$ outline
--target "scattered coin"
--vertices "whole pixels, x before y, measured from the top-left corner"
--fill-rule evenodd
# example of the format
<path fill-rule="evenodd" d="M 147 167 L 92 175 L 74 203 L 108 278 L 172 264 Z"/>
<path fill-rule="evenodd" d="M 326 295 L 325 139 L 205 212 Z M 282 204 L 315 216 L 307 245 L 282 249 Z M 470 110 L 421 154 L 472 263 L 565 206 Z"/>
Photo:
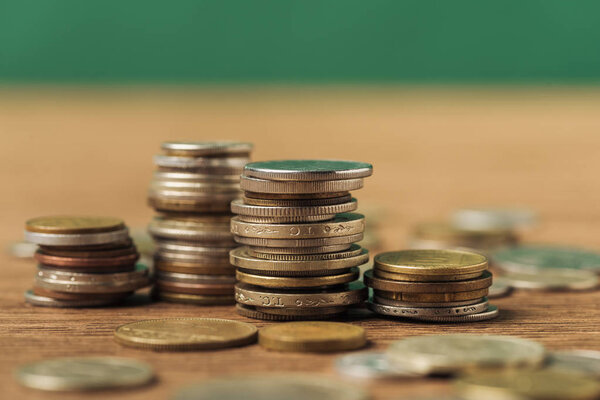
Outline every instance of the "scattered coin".
<path fill-rule="evenodd" d="M 558 268 L 562 269 L 589 270 L 596 272 L 600 272 L 600 253 L 581 249 L 570 248 L 566 247 L 537 245 L 523 245 L 499 250 L 492 254 L 492 258 L 495 265 L 504 270 L 517 272 L 526 271 L 536 271 L 540 269 L 551 269 Z"/>
<path fill-rule="evenodd" d="M 332 352 L 357 349 L 366 345 L 366 335 L 363 328 L 353 325 L 345 323 L 313 321 L 307 321 L 305 322 L 292 322 L 264 327 L 259 333 L 259 337 L 258 341 L 260 345 L 271 350 L 303 352 Z"/>
<path fill-rule="evenodd" d="M 420 375 L 397 368 L 390 363 L 385 353 L 377 352 L 363 352 L 361 353 L 354 353 L 342 356 L 336 359 L 335 363 L 335 367 L 338 373 L 350 378 L 371 379 L 384 379 L 406 377 L 416 377 Z"/>
<path fill-rule="evenodd" d="M 550 290 L 588 290 L 596 288 L 600 282 L 597 274 L 591 271 L 581 270 L 552 268 L 554 269 L 543 269 L 536 271 L 508 272 L 503 273 L 502 277 L 504 281 L 514 288 L 525 289 Z"/>
<path fill-rule="evenodd" d="M 505 229 L 510 230 L 529 227 L 535 224 L 537 218 L 536 213 L 531 210 L 523 208 L 493 208 L 482 207 L 478 208 L 470 208 L 460 209 L 454 212 L 451 217 L 452 223 L 455 227 L 470 230 L 492 230 Z"/>
<path fill-rule="evenodd" d="M 463 229 L 446 222 L 433 222 L 420 224 L 413 229 L 410 239 L 411 248 L 424 249 L 473 249 L 487 252 L 501 247 L 515 245 L 518 241 L 518 237 L 512 229 L 483 229 L 479 230 L 471 229 Z"/>
<path fill-rule="evenodd" d="M 489 288 L 488 298 L 498 298 L 503 297 L 508 295 L 512 292 L 513 288 L 508 281 L 500 277 L 494 277 L 493 283 Z"/>
<path fill-rule="evenodd" d="M 146 384 L 152 381 L 154 373 L 150 366 L 137 360 L 113 357 L 77 357 L 75 358 L 57 358 L 30 363 L 19 368 L 16 372 L 16 379 L 24 386 L 36 389 L 50 391 L 80 391 L 134 387 Z"/>
<path fill-rule="evenodd" d="M 257 328 L 250 324 L 231 320 L 210 318 L 169 318 L 139 321 L 119 326 L 115 331 L 114 337 L 117 342 L 126 346 L 161 351 L 172 351 L 203 350 L 242 346 L 255 342 L 257 337 Z"/>
<path fill-rule="evenodd" d="M 600 380 L 600 352 L 588 350 L 571 350 L 569 351 L 557 351 L 550 353 L 548 360 L 544 368 L 546 369 L 566 372 L 586 374 Z"/>

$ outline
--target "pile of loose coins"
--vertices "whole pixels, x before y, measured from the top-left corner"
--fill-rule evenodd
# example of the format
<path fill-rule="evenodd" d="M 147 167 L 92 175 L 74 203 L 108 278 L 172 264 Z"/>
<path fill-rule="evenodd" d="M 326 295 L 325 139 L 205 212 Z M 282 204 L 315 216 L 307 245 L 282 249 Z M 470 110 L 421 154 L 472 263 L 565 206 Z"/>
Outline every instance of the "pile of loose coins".
<path fill-rule="evenodd" d="M 368 262 L 368 251 L 355 244 L 363 238 L 364 216 L 350 212 L 357 209 L 357 203 L 348 192 L 362 188 L 363 178 L 372 175 L 371 164 L 347 161 L 309 160 L 289 160 L 251 163 L 245 166 L 240 182 L 244 195 L 243 199 L 232 201 L 231 210 L 238 215 L 231 220 L 231 228 L 235 241 L 243 245 L 231 252 L 231 263 L 237 267 L 236 306 L 239 314 L 252 318 L 274 320 L 328 319 L 343 313 L 351 306 L 362 303 L 367 297 L 366 287 L 356 281 L 359 276 L 358 266 Z"/>
<path fill-rule="evenodd" d="M 32 219 L 26 222 L 25 231 L 25 239 L 40 246 L 34 256 L 39 263 L 33 289 L 25 293 L 26 301 L 34 305 L 56 307 L 86 307 L 112 305 L 120 302 L 137 290 L 149 284 L 148 272 L 145 266 L 136 265 L 139 255 L 131 239 L 127 228 L 122 219 L 105 217 L 51 216 Z"/>
<path fill-rule="evenodd" d="M 367 303 L 368 308 L 381 315 L 409 318 L 416 320 L 436 322 L 471 322 L 492 319 L 498 315 L 498 308 L 489 304 L 486 297 L 492 282 L 492 275 L 488 270 L 488 259 L 480 254 L 455 250 L 406 250 L 378 254 L 374 260 L 374 268 L 364 273 L 364 283 L 374 291 L 373 299 Z"/>
<path fill-rule="evenodd" d="M 155 163 L 158 167 L 150 187 L 148 201 L 159 213 L 149 225 L 149 231 L 155 242 L 155 286 L 153 292 L 155 297 L 166 301 L 205 305 L 234 303 L 235 270 L 229 262 L 229 251 L 237 246 L 229 230 L 231 216 L 230 201 L 240 198 L 239 177 L 243 166 L 249 161 L 252 145 L 248 143 L 222 142 L 166 142 L 161 145 L 164 154 L 155 156 Z"/>

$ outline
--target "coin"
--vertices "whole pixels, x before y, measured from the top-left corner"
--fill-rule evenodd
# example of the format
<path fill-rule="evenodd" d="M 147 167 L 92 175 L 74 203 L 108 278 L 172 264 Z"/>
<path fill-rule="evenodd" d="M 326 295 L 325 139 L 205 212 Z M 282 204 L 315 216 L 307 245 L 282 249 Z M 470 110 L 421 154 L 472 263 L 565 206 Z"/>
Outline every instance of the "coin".
<path fill-rule="evenodd" d="M 251 162 L 244 167 L 244 173 L 246 176 L 270 180 L 281 181 L 310 181 L 341 180 L 357 178 L 363 178 L 372 175 L 372 164 L 351 161 L 331 160 L 277 160 L 273 161 Z"/>
<path fill-rule="evenodd" d="M 483 230 L 463 229 L 456 227 L 449 223 L 443 222 L 432 222 L 418 225 L 412 232 L 413 238 L 420 241 L 428 241 L 432 243 L 442 244 L 449 247 L 464 247 L 476 249 L 489 249 L 496 248 L 500 246 L 513 245 L 519 240 L 513 230 L 507 229 L 487 229 Z"/>
<path fill-rule="evenodd" d="M 170 212 L 195 212 L 199 213 L 212 212 L 228 212 L 230 209 L 231 196 L 226 196 L 225 198 L 215 199 L 211 197 L 207 197 L 202 199 L 196 198 L 195 200 L 183 199 L 169 199 L 149 197 L 148 202 L 149 206 L 159 211 Z"/>
<path fill-rule="evenodd" d="M 237 244 L 229 245 L 228 244 L 216 243 L 209 244 L 200 242 L 190 242 L 182 240 L 159 240 L 155 239 L 155 245 L 157 253 L 162 256 L 169 254 L 170 258 L 178 259 L 179 258 L 187 258 L 208 257 L 213 260 L 217 258 L 224 258 L 228 257 L 229 251 L 237 246 Z"/>
<path fill-rule="evenodd" d="M 198 295 L 190 294 L 174 293 L 158 290 L 153 290 L 152 295 L 155 299 L 176 303 L 190 304 L 201 305 L 229 305 L 235 303 L 234 299 L 230 294 L 226 295 Z"/>
<path fill-rule="evenodd" d="M 554 269 L 545 269 L 529 272 L 525 271 L 521 272 L 507 272 L 502 275 L 503 280 L 513 287 L 521 289 L 558 290 L 588 290 L 596 288 L 599 282 L 598 275 L 591 271 L 553 268 Z"/>
<path fill-rule="evenodd" d="M 273 254 L 257 252 L 248 247 L 243 247 L 248 256 L 262 259 L 286 261 L 313 261 L 328 260 L 348 258 L 364 254 L 368 254 L 368 251 L 357 244 L 353 244 L 348 250 L 339 252 L 315 254 L 303 254 L 299 255 L 285 254 Z M 368 256 L 366 261 L 368 261 Z"/>
<path fill-rule="evenodd" d="M 244 197 L 248 197 L 253 199 L 274 200 L 304 200 L 327 199 L 337 198 L 349 195 L 349 191 L 335 192 L 305 193 L 264 193 L 248 191 L 244 191 Z"/>
<path fill-rule="evenodd" d="M 120 301 L 134 293 L 132 292 L 134 291 L 117 293 L 98 293 L 92 294 L 80 293 L 62 292 L 50 290 L 40 287 L 34 286 L 32 290 L 33 294 L 37 296 L 48 297 L 53 299 L 62 300 L 82 301 L 93 300 L 103 300 L 108 303 Z"/>
<path fill-rule="evenodd" d="M 357 190 L 363 187 L 363 178 L 356 179 L 334 180 L 310 181 L 277 181 L 260 179 L 242 175 L 240 178 L 240 186 L 242 190 L 257 193 L 271 193 L 294 194 L 325 193 L 327 192 L 332 193 L 345 192 Z"/>
<path fill-rule="evenodd" d="M 369 379 L 384 379 L 404 377 L 417 377 L 419 375 L 397 368 L 390 363 L 385 353 L 379 352 L 363 352 L 361 353 L 353 353 L 339 357 L 335 361 L 335 365 L 336 371 L 340 374 L 350 378 Z"/>
<path fill-rule="evenodd" d="M 488 310 L 473 314 L 452 316 L 420 316 L 412 317 L 412 319 L 417 320 L 436 323 L 457 323 L 472 322 L 476 322 L 494 319 L 499 316 L 499 311 L 497 307 L 493 305 L 489 305 Z"/>
<path fill-rule="evenodd" d="M 352 268 L 348 271 L 340 274 L 314 277 L 315 276 L 301 277 L 288 277 L 268 276 L 246 273 L 238 269 L 236 275 L 237 280 L 244 283 L 270 288 L 306 288 L 328 286 L 344 284 L 354 281 L 359 278 L 359 272 L 358 268 Z"/>
<path fill-rule="evenodd" d="M 154 373 L 152 367 L 145 363 L 132 359 L 112 357 L 71 357 L 69 358 L 56 358 L 30 363 L 19 368 L 15 374 L 19 383 L 26 387 L 48 391 L 80 391 L 134 387 L 150 383 L 153 379 Z"/>
<path fill-rule="evenodd" d="M 107 232 L 75 234 L 44 233 L 25 231 L 25 240 L 39 245 L 54 246 L 82 246 L 104 244 L 123 241 L 129 239 L 129 233 L 126 227 L 122 229 Z"/>
<path fill-rule="evenodd" d="M 235 183 L 239 184 L 240 177 L 239 174 L 228 175 L 216 174 L 204 174 L 185 171 L 186 172 L 178 171 L 155 171 L 153 175 L 153 181 L 158 182 L 176 181 L 181 182 L 204 182 L 208 183 L 212 182 L 223 183 Z"/>
<path fill-rule="evenodd" d="M 275 373 L 255 375 L 235 376 L 207 381 L 181 389 L 175 396 L 174 400 L 224 400 L 233 399 L 256 400 L 303 400 L 307 399 L 314 400 L 366 400 L 370 397 L 361 389 L 345 383 L 337 383 L 330 379 L 317 375 L 305 375 L 301 374 L 285 375 Z"/>
<path fill-rule="evenodd" d="M 49 307 L 66 308 L 93 307 L 112 305 L 122 301 L 122 298 L 92 298 L 76 300 L 68 300 L 56 299 L 44 296 L 35 295 L 32 290 L 28 290 L 23 294 L 27 303 L 37 306 Z"/>
<path fill-rule="evenodd" d="M 291 316 L 312 316 L 331 315 L 338 315 L 347 311 L 349 309 L 344 306 L 336 306 L 330 307 L 316 309 L 312 308 L 283 308 L 261 307 L 254 307 L 254 309 L 261 312 L 270 314 L 274 315 Z"/>
<path fill-rule="evenodd" d="M 523 245 L 499 250 L 492 254 L 492 259 L 495 265 L 502 269 L 519 272 L 524 270 L 535 271 L 542 269 L 564 268 L 569 269 L 582 269 L 600 272 L 600 253 L 587 250 L 572 248 L 555 246 L 533 245 Z"/>
<path fill-rule="evenodd" d="M 437 335 L 415 336 L 394 342 L 390 345 L 387 354 L 393 363 L 416 373 L 431 374 L 431 373 L 448 374 L 473 369 L 496 368 L 531 367 L 539 366 L 545 359 L 546 355 L 544 347 L 538 343 L 517 337 L 488 335 Z"/>
<path fill-rule="evenodd" d="M 496 208 L 481 207 L 477 208 L 468 208 L 456 210 L 451 217 L 452 224 L 456 227 L 469 230 L 500 230 L 505 229 L 510 230 L 530 226 L 536 223 L 536 214 L 531 210 L 523 208 Z"/>
<path fill-rule="evenodd" d="M 218 241 L 232 242 L 229 226 L 229 221 L 218 222 L 206 221 L 196 221 L 192 219 L 185 220 L 179 219 L 174 219 L 161 216 L 156 216 L 149 225 L 148 230 L 151 235 L 156 237 L 179 240 L 193 241 L 197 241 L 220 242 Z"/>
<path fill-rule="evenodd" d="M 114 337 L 117 342 L 126 346 L 162 351 L 205 350 L 242 346 L 255 342 L 257 337 L 257 328 L 250 324 L 231 320 L 210 318 L 167 318 L 139 321 L 119 326 L 115 331 Z"/>
<path fill-rule="evenodd" d="M 569 351 L 557 351 L 550 353 L 547 363 L 544 367 L 545 369 L 575 373 L 580 373 L 600 379 L 600 352 L 588 350 L 571 350 Z"/>
<path fill-rule="evenodd" d="M 146 286 L 149 284 L 148 271 L 145 266 L 138 264 L 135 271 L 106 274 L 83 273 L 43 268 L 39 268 L 35 278 L 36 285 L 46 289 L 60 292 L 83 293 L 116 293 L 133 291 Z"/>
<path fill-rule="evenodd" d="M 110 217 L 80 216 L 46 216 L 28 220 L 25 225 L 26 231 L 30 232 L 52 234 L 84 234 L 110 232 L 124 229 L 125 225 L 123 220 L 118 218 Z"/>
<path fill-rule="evenodd" d="M 468 315 L 480 313 L 488 310 L 488 304 L 487 300 L 485 300 L 471 305 L 450 307 L 404 307 L 381 304 L 374 302 L 367 303 L 367 307 L 378 314 L 401 317 L 414 318 L 418 318 L 422 317 L 426 318 L 433 317 L 452 317 L 464 315 Z"/>
<path fill-rule="evenodd" d="M 506 296 L 511 293 L 513 289 L 507 281 L 500 277 L 494 277 L 493 283 L 489 288 L 488 298 L 497 298 Z"/>
<path fill-rule="evenodd" d="M 157 181 L 153 180 L 150 185 L 150 190 L 155 193 L 164 193 L 168 196 L 171 191 L 173 196 L 192 196 L 210 194 L 239 194 L 240 188 L 237 182 L 232 183 L 210 182 L 178 181 Z"/>
<path fill-rule="evenodd" d="M 381 297 L 376 294 L 374 294 L 373 298 L 375 303 L 391 306 L 398 307 L 421 308 L 434 308 L 439 307 L 443 308 L 450 307 L 459 307 L 472 305 L 480 303 L 487 301 L 486 297 L 476 299 L 460 301 L 450 302 L 438 302 L 440 303 L 432 302 L 408 302 Z"/>
<path fill-rule="evenodd" d="M 235 275 L 235 268 L 227 262 L 223 264 L 215 262 L 213 263 L 201 263 L 168 261 L 162 260 L 159 258 L 155 258 L 154 265 L 155 270 L 161 271 L 190 274 L 215 275 Z"/>
<path fill-rule="evenodd" d="M 243 195 L 242 200 L 245 204 L 261 206 L 288 207 L 320 206 L 340 204 L 349 202 L 352 198 L 350 194 L 339 196 L 340 197 L 320 198 L 298 199 L 263 199 L 244 196 Z"/>
<path fill-rule="evenodd" d="M 313 314 L 297 315 L 291 315 L 277 314 L 270 312 L 265 312 L 266 308 L 262 308 L 263 311 L 259 311 L 256 307 L 236 303 L 236 310 L 238 314 L 248 318 L 272 321 L 292 321 L 315 320 L 324 320 L 334 318 L 344 313 L 337 313 L 331 314 L 327 313 L 323 313 L 321 309 L 315 309 Z"/>
<path fill-rule="evenodd" d="M 306 322 L 292 322 L 268 326 L 259 330 L 258 342 L 261 346 L 271 350 L 283 351 L 306 352 L 331 352 L 357 349 L 366 345 L 366 334 L 364 329 L 360 327 L 345 323 L 308 321 Z"/>
<path fill-rule="evenodd" d="M 492 274 L 485 270 L 480 277 L 463 281 L 443 282 L 406 282 L 383 279 L 373 276 L 373 269 L 364 272 L 364 281 L 365 285 L 374 289 L 393 292 L 416 293 L 435 293 L 462 292 L 486 289 L 492 285 Z"/>
<path fill-rule="evenodd" d="M 435 302 L 439 303 L 444 302 L 453 302 L 467 300 L 475 300 L 487 296 L 488 292 L 488 288 L 478 290 L 459 292 L 437 293 L 415 293 L 395 292 L 376 290 L 373 291 L 377 296 L 397 300 L 408 302 Z"/>
<path fill-rule="evenodd" d="M 297 224 L 262 224 L 250 223 L 242 221 L 237 217 L 232 218 L 231 223 L 231 233 L 239 236 L 256 238 L 279 239 L 303 239 L 326 238 L 352 235 L 362 233 L 365 227 L 363 215 L 354 213 L 342 213 L 336 215 L 333 220 L 325 222 Z"/>
<path fill-rule="evenodd" d="M 314 255 L 312 254 L 329 253 L 338 252 L 348 250 L 351 246 L 350 242 L 349 244 L 328 245 L 324 246 L 312 247 L 275 247 L 253 246 L 249 246 L 253 251 L 258 252 L 276 254 L 305 255 L 304 254 Z"/>
<path fill-rule="evenodd" d="M 298 217 L 320 215 L 327 215 L 350 212 L 357 209 L 357 202 L 355 198 L 346 203 L 322 206 L 288 207 L 277 207 L 259 206 L 244 204 L 241 199 L 231 201 L 231 211 L 236 214 L 260 217 Z"/>
<path fill-rule="evenodd" d="M 382 270 L 379 268 L 375 268 L 373 274 L 376 277 L 395 281 L 410 282 L 446 282 L 461 281 L 478 278 L 482 275 L 482 272 L 478 272 L 466 274 L 440 275 L 431 275 L 407 274 L 402 274 L 394 272 L 389 272 Z"/>
<path fill-rule="evenodd" d="M 600 397 L 600 383 L 592 378 L 582 375 L 558 371 L 542 370 L 522 370 L 520 371 L 507 371 L 500 373 L 483 372 L 462 377 L 455 382 L 456 390 L 467 399 L 499 399 L 566 400 L 572 399 L 583 400 L 592 400 Z"/>
<path fill-rule="evenodd" d="M 64 257 L 48 255 L 41 251 L 37 251 L 34 255 L 34 259 L 35 259 L 42 264 L 50 266 L 65 267 L 75 267 L 80 268 L 91 267 L 89 268 L 98 267 L 113 267 L 133 265 L 139 258 L 139 254 L 135 253 L 127 255 L 111 257 L 97 258 Z"/>
<path fill-rule="evenodd" d="M 253 147 L 252 143 L 227 141 L 205 142 L 175 141 L 168 141 L 161 144 L 161 148 L 167 155 L 178 156 L 194 157 L 224 155 L 247 154 L 251 152 Z"/>
<path fill-rule="evenodd" d="M 225 192 L 209 191 L 189 191 L 170 189 L 161 189 L 154 187 L 151 185 L 148 191 L 148 198 L 166 201 L 189 202 L 210 204 L 231 201 L 240 197 L 240 192 L 236 189 Z"/>
<path fill-rule="evenodd" d="M 250 237 L 234 236 L 234 240 L 238 243 L 250 246 L 256 246 L 273 248 L 310 247 L 329 246 L 343 244 L 351 244 L 360 241 L 363 237 L 363 233 L 358 233 L 345 236 L 340 236 L 309 239 L 273 239 Z"/>
<path fill-rule="evenodd" d="M 482 272 L 487 269 L 488 263 L 487 258 L 481 254 L 463 251 L 451 250 L 404 250 L 400 251 L 381 253 L 374 257 L 375 268 L 390 272 L 397 272 L 405 274 L 434 275 L 455 275 L 466 273 Z"/>
<path fill-rule="evenodd" d="M 177 282 L 161 280 L 157 280 L 155 283 L 155 287 L 162 291 L 185 294 L 206 295 L 232 295 L 234 291 L 234 283 L 201 283 L 181 282 Z"/>
<path fill-rule="evenodd" d="M 267 217 L 244 215 L 238 215 L 237 218 L 241 221 L 253 223 L 275 224 L 286 223 L 298 223 L 319 222 L 332 220 L 335 216 L 335 214 L 324 214 L 320 215 L 293 216 L 285 217 Z"/>
<path fill-rule="evenodd" d="M 119 248 L 101 250 L 103 249 L 93 250 L 66 250 L 59 247 L 54 247 L 40 246 L 38 252 L 48 256 L 75 258 L 90 258 L 88 259 L 119 257 L 137 254 L 136 246 L 131 246 Z"/>
<path fill-rule="evenodd" d="M 208 168 L 241 169 L 249 162 L 249 157 L 245 156 L 231 157 L 192 157 L 161 155 L 154 155 L 154 164 L 160 167 L 189 169 Z"/>

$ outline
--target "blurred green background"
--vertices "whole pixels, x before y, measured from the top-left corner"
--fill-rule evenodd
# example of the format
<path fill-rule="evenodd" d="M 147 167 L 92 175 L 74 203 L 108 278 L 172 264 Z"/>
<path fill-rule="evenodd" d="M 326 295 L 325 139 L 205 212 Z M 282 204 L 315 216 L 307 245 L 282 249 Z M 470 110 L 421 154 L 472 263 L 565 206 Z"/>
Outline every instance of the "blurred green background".
<path fill-rule="evenodd" d="M 586 83 L 600 80 L 600 1 L 528 0 L 507 0 L 496 2 L 473 0 L 434 1 L 418 0 L 342 0 L 296 1 L 274 0 L 182 0 L 160 1 L 123 0 L 84 1 L 78 0 L 2 0 L 0 4 L 0 82 L 147 83 L 226 82 L 413 82 L 417 83 L 544 82 Z"/>

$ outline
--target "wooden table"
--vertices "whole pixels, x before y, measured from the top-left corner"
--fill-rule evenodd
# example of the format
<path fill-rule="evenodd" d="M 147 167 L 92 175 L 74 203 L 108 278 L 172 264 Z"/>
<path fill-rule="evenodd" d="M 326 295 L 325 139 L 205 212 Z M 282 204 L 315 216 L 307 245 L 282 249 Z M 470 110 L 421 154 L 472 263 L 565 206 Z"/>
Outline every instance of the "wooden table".
<path fill-rule="evenodd" d="M 342 158 L 373 162 L 375 173 L 357 193 L 360 211 L 381 217 L 377 232 L 386 250 L 403 248 L 410 226 L 422 220 L 443 218 L 456 207 L 475 205 L 524 205 L 540 211 L 541 225 L 524 236 L 524 240 L 600 248 L 600 91 L 581 89 L 493 89 L 337 88 L 207 89 L 141 88 L 107 89 L 3 89 L 0 93 L 0 175 L 2 184 L 0 240 L 4 246 L 21 239 L 24 220 L 34 216 L 63 213 L 105 214 L 123 217 L 131 227 L 144 227 L 153 213 L 145 204 L 145 192 L 153 169 L 152 158 L 162 140 L 184 138 L 200 140 L 237 139 L 256 143 L 255 159 L 302 158 Z M 72 310 L 36 308 L 24 304 L 22 292 L 31 286 L 35 266 L 33 261 L 15 259 L 3 251 L 0 287 L 0 385 L 5 398 L 75 399 L 82 395 L 44 393 L 18 387 L 10 373 L 23 362 L 58 356 L 81 355 L 109 355 L 133 357 L 151 363 L 157 371 L 158 383 L 147 388 L 111 393 L 112 398 L 149 399 L 170 397 L 181 385 L 228 374 L 306 372 L 336 376 L 331 365 L 336 355 L 285 354 L 266 351 L 256 345 L 223 351 L 186 353 L 156 353 L 125 348 L 112 341 L 112 331 L 120 324 L 147 318 L 194 316 L 219 317 L 250 321 L 237 315 L 231 307 L 197 307 L 160 303 L 102 309 Z M 600 349 L 600 292 L 562 293 L 517 292 L 510 297 L 494 301 L 502 310 L 501 318 L 490 322 L 454 325 L 412 323 L 372 317 L 351 321 L 367 329 L 371 350 L 383 350 L 391 341 L 411 335 L 438 333 L 479 333 L 510 334 L 541 341 L 550 349 Z M 450 389 L 445 380 L 404 380 L 367 385 L 377 399 L 420 393 L 439 394 Z M 107 393 L 93 393 L 90 398 L 105 398 Z M 269 323 L 252 320 L 259 328 Z"/>

